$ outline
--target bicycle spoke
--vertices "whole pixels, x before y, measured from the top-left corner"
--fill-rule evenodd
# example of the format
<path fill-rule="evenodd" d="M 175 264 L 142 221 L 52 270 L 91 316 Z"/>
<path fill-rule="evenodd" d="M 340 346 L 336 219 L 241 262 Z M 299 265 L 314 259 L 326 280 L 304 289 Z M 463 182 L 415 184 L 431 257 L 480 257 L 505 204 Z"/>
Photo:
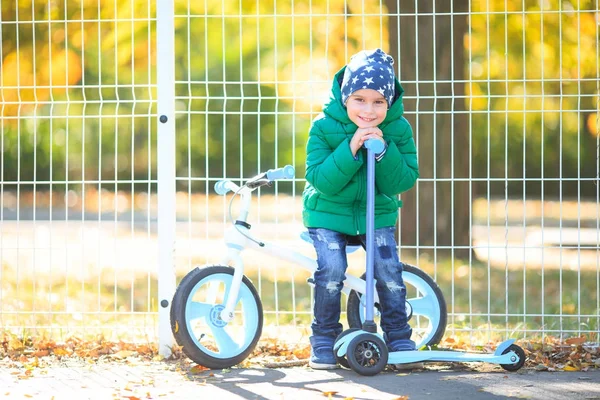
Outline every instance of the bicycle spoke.
<path fill-rule="evenodd" d="M 220 353 L 227 353 L 239 348 L 239 345 L 235 342 L 233 340 L 227 332 L 223 328 L 215 327 L 210 324 L 211 331 L 219 349 Z"/>
<path fill-rule="evenodd" d="M 204 318 L 208 317 L 213 306 L 214 305 L 206 303 L 193 301 L 188 304 L 187 314 L 188 320 L 194 320 L 200 318 Z"/>
<path fill-rule="evenodd" d="M 429 296 L 407 299 L 412 308 L 414 315 L 422 316 L 428 318 L 429 320 L 433 320 L 435 311 L 432 303 L 430 300 Z"/>
<path fill-rule="evenodd" d="M 218 300 L 219 290 L 222 282 L 218 281 L 209 281 L 207 285 L 206 299 L 207 303 L 212 304 L 218 304 Z"/>

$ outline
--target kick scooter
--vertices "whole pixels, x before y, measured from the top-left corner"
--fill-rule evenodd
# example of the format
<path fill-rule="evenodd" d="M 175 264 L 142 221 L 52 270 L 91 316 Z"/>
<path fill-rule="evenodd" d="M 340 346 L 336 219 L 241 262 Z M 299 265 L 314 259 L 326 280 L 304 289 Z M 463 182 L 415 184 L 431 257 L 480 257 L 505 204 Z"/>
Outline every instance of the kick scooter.
<path fill-rule="evenodd" d="M 365 290 L 366 304 L 366 316 L 361 329 L 354 328 L 344 331 L 339 335 L 334 344 L 334 352 L 338 361 L 342 366 L 349 367 L 356 372 L 362 375 L 369 376 L 375 375 L 383 370 L 387 364 L 398 364 L 420 362 L 485 362 L 498 364 L 507 371 L 516 371 L 524 365 L 526 357 L 523 349 L 514 343 L 514 339 L 506 340 L 498 346 L 494 354 L 473 353 L 454 351 L 407 351 L 389 352 L 384 340 L 377 332 L 377 327 L 374 321 L 374 313 L 373 309 L 375 288 L 374 281 L 374 258 L 373 254 L 374 216 L 375 154 L 384 150 L 384 144 L 378 140 L 372 139 L 365 142 L 367 150 L 367 194 L 366 225 L 366 286 Z"/>

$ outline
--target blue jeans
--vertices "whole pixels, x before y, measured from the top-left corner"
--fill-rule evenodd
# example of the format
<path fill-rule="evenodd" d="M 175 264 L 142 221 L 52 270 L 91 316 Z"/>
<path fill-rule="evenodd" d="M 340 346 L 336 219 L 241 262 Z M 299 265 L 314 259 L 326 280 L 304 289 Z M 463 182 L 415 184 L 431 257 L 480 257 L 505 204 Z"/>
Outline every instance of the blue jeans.
<path fill-rule="evenodd" d="M 311 327 L 314 336 L 324 336 L 336 338 L 342 331 L 343 327 L 339 320 L 341 311 L 341 291 L 347 267 L 346 247 L 348 242 L 348 235 L 323 228 L 308 228 L 309 233 L 317 253 L 317 270 L 314 274 L 315 291 L 313 309 L 313 322 Z M 381 327 L 387 342 L 409 339 L 413 331 L 408 324 L 406 310 L 406 290 L 402 277 L 403 264 L 399 261 L 394 234 L 395 227 L 386 227 L 374 230 L 374 275 L 381 308 Z M 366 235 L 359 236 L 363 249 L 366 245 Z"/>

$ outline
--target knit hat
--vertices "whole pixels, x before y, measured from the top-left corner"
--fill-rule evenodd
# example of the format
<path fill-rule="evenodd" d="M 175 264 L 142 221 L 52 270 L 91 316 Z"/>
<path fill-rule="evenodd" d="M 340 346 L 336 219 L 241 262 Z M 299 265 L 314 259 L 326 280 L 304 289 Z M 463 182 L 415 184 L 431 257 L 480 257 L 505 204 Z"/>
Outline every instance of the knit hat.
<path fill-rule="evenodd" d="M 395 91 L 395 76 L 393 68 L 394 61 L 392 57 L 388 55 L 379 48 L 374 50 L 364 50 L 352 56 L 349 63 L 347 64 L 341 85 L 342 103 L 345 105 L 349 96 L 356 91 L 362 89 L 372 89 L 377 91 L 383 95 L 390 107 L 394 101 Z"/>

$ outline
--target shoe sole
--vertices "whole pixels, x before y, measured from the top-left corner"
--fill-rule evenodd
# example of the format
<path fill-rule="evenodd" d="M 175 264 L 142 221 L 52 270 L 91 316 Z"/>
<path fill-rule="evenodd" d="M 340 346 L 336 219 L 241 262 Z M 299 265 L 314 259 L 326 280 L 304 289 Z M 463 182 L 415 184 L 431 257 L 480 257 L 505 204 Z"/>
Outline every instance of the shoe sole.
<path fill-rule="evenodd" d="M 424 367 L 424 363 L 422 362 L 414 362 L 412 363 L 404 363 L 394 364 L 395 369 L 398 370 L 406 370 L 419 369 L 423 369 Z"/>
<path fill-rule="evenodd" d="M 317 363 L 310 361 L 309 363 L 309 367 L 310 367 L 313 369 L 322 370 L 326 370 L 337 369 L 340 367 L 336 364 L 325 364 Z"/>

